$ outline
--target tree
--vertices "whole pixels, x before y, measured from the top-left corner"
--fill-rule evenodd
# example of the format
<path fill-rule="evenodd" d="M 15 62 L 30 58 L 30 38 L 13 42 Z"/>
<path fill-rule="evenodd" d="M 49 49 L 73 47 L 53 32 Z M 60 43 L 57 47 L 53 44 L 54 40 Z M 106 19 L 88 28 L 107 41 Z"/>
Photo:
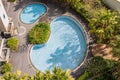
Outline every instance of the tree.
<path fill-rule="evenodd" d="M 52 80 L 74 80 L 70 75 L 70 70 L 68 70 L 62 71 L 62 69 L 55 67 L 53 71 L 53 76 Z"/>
<path fill-rule="evenodd" d="M 13 73 L 10 72 L 6 73 L 1 77 L 0 76 L 0 80 L 73 80 L 75 79 L 71 77 L 70 74 L 70 70 L 62 71 L 62 69 L 55 67 L 52 74 L 50 71 L 46 71 L 46 73 L 45 74 L 39 71 L 37 72 L 35 76 L 22 75 L 21 77 L 21 71 L 17 71 Z"/>
<path fill-rule="evenodd" d="M 2 66 L 1 74 L 2 73 L 3 74 L 9 72 L 11 72 L 12 65 L 9 63 L 4 63 Z"/>
<path fill-rule="evenodd" d="M 113 37 L 114 39 L 110 41 L 110 46 L 112 46 L 113 50 L 112 51 L 114 56 L 115 56 L 120 58 L 120 35 L 116 35 Z"/>
<path fill-rule="evenodd" d="M 116 24 L 118 24 L 117 17 L 115 13 L 110 11 L 111 10 L 101 10 L 98 14 L 99 17 L 97 18 L 92 18 L 89 23 L 89 26 L 91 30 L 89 31 L 95 34 L 97 38 L 98 42 L 106 43 L 110 43 L 109 42 L 112 38 L 114 35 L 114 29 Z"/>
<path fill-rule="evenodd" d="M 112 69 L 116 66 L 117 62 L 109 60 L 106 60 L 101 57 L 97 56 L 98 57 L 93 57 L 93 58 L 90 63 L 87 67 L 86 71 L 80 76 L 78 80 L 83 80 L 81 79 L 86 80 L 116 80 L 115 76 L 111 73 L 115 70 L 110 70 Z"/>

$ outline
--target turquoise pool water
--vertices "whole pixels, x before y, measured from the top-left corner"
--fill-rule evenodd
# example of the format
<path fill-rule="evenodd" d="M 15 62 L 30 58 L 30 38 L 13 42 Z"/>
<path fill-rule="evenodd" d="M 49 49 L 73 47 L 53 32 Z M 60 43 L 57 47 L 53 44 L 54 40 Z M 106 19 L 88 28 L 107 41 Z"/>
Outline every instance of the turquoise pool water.
<path fill-rule="evenodd" d="M 51 22 L 50 27 L 51 25 L 51 33 L 49 39 L 46 44 L 38 45 L 34 45 L 31 49 L 30 54 L 30 58 L 33 65 L 38 69 L 43 72 L 45 72 L 45 70 L 53 70 L 53 67 L 56 66 L 57 66 L 63 69 L 63 70 L 70 69 L 72 70 L 73 69 L 79 65 L 81 64 L 85 57 L 86 47 L 86 38 L 82 28 L 81 29 L 81 25 L 72 18 L 67 16 L 61 16 L 56 18 Z"/>
<path fill-rule="evenodd" d="M 33 3 L 28 5 L 21 11 L 20 16 L 20 18 L 23 23 L 25 23 L 29 24 L 33 23 L 41 16 L 46 12 L 46 7 L 42 4 Z"/>

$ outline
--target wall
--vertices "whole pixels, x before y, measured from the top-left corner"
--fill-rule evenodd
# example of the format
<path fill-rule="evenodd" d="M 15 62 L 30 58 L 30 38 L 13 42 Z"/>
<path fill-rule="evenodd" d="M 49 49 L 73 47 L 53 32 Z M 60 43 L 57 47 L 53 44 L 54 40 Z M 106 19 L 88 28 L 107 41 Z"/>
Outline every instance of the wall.
<path fill-rule="evenodd" d="M 0 32 L 5 32 L 6 30 L 2 21 L 0 17 Z"/>
<path fill-rule="evenodd" d="M 111 9 L 115 10 L 120 11 L 120 0 L 104 0 L 104 3 L 110 7 Z"/>
<path fill-rule="evenodd" d="M 7 31 L 9 26 L 9 20 L 6 12 L 4 7 L 2 3 L 2 0 L 0 0 L 0 18 L 1 20 L 0 21 L 3 21 L 1 22 L 0 23 L 3 23 L 1 24 L 0 25 L 0 29 L 2 32 L 4 27 L 4 31 Z"/>

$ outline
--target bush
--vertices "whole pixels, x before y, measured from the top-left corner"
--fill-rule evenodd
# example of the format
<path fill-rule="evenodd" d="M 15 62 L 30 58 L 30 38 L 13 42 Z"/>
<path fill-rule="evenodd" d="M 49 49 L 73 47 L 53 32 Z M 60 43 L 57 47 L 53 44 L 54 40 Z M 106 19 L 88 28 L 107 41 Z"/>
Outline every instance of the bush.
<path fill-rule="evenodd" d="M 8 0 L 8 2 L 15 2 L 17 0 Z"/>
<path fill-rule="evenodd" d="M 34 26 L 36 27 L 34 27 L 29 31 L 28 36 L 28 40 L 30 44 L 42 44 L 46 42 L 48 40 L 50 32 L 50 25 L 47 23 L 38 23 L 38 24 Z"/>
<path fill-rule="evenodd" d="M 85 72 L 77 79 L 80 80 L 89 80 L 87 79 L 94 80 L 110 80 L 111 77 L 111 80 L 117 80 L 113 78 L 115 78 L 112 73 L 113 73 L 113 71 L 117 70 L 115 69 L 114 69 L 117 64 L 117 62 L 116 61 L 108 60 L 105 59 L 101 57 L 97 56 L 95 58 L 94 56 L 90 63 L 87 67 Z M 119 67 L 118 68 L 119 70 Z"/>
<path fill-rule="evenodd" d="M 114 35 L 114 39 L 110 41 L 110 45 L 113 49 L 112 50 L 114 56 L 120 58 L 120 35 L 116 35 L 115 37 Z"/>
<path fill-rule="evenodd" d="M 7 41 L 7 46 L 11 49 L 9 50 L 13 51 L 17 50 L 19 42 L 19 40 L 17 38 L 13 37 L 9 38 Z"/>
<path fill-rule="evenodd" d="M 4 63 L 2 67 L 1 73 L 3 74 L 7 72 L 10 72 L 12 67 L 13 66 L 9 63 Z"/>
<path fill-rule="evenodd" d="M 102 73 L 113 67 L 115 64 L 115 62 L 110 60 L 103 59 L 102 57 L 97 56 L 93 58 L 89 65 L 88 67 L 87 65 L 87 71 L 93 75 L 98 75 L 96 74 Z"/>
<path fill-rule="evenodd" d="M 87 10 L 86 10 L 84 5 L 80 3 L 74 3 L 76 4 L 72 5 L 72 9 L 74 10 L 87 20 L 91 17 L 88 12 Z"/>
<path fill-rule="evenodd" d="M 89 74 L 86 70 L 78 79 L 79 80 L 88 80 Z"/>

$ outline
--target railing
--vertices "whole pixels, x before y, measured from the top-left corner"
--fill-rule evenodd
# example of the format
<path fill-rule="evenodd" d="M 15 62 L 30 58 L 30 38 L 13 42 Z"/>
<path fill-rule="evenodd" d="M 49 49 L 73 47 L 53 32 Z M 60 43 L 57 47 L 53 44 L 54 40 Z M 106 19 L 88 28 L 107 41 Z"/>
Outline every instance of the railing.
<path fill-rule="evenodd" d="M 114 10 L 120 11 L 120 0 L 104 0 L 104 3 L 109 7 Z"/>

